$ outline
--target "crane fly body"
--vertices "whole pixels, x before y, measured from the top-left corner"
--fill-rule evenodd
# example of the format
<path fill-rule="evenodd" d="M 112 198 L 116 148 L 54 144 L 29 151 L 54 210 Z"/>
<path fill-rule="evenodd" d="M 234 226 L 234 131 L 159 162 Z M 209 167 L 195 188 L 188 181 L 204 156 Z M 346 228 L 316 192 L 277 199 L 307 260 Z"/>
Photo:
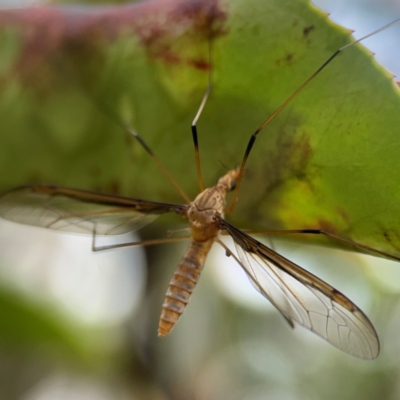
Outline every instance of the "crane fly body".
<path fill-rule="evenodd" d="M 178 204 L 136 199 L 89 191 L 48 185 L 25 186 L 12 189 L 0 196 L 0 216 L 4 219 L 24 224 L 68 232 L 89 234 L 93 236 L 93 251 L 141 244 L 146 245 L 174 242 L 187 239 L 190 243 L 170 282 L 162 308 L 158 332 L 159 336 L 167 336 L 183 312 L 197 283 L 210 249 L 216 243 L 223 247 L 227 256 L 232 256 L 243 269 L 254 287 L 274 305 L 291 327 L 300 324 L 343 351 L 358 358 L 373 359 L 378 356 L 380 347 L 378 336 L 367 316 L 348 298 L 330 285 L 276 252 L 247 233 L 235 227 L 225 220 L 225 214 L 229 214 L 234 208 L 247 160 L 259 132 L 344 49 L 399 22 L 398 19 L 374 32 L 339 49 L 298 88 L 251 136 L 239 167 L 230 171 L 220 178 L 215 186 L 204 189 L 200 166 L 200 160 L 196 125 L 210 93 L 212 85 L 212 68 L 209 77 L 209 84 L 192 125 L 192 133 L 200 194 L 192 201 L 174 180 L 140 135 L 124 121 L 118 121 L 128 133 L 132 134 L 155 162 L 161 171 L 171 182 L 184 200 L 185 204 Z M 96 247 L 95 242 L 96 235 L 117 235 L 137 230 L 152 222 L 159 216 L 168 213 L 174 213 L 188 220 L 190 237 L 169 237 L 135 243 Z M 292 231 L 278 231 L 285 233 L 321 234 L 333 239 L 345 242 L 361 249 L 394 259 L 400 259 L 364 245 L 341 238 L 329 232 L 316 229 L 304 229 Z M 231 236 L 237 251 L 237 255 L 219 239 L 221 234 Z M 230 206 L 226 207 L 226 195 L 233 190 L 233 196 Z"/>
<path fill-rule="evenodd" d="M 168 334 L 184 310 L 194 288 L 198 280 L 208 254 L 214 242 L 218 239 L 218 235 L 221 228 L 221 221 L 224 216 L 225 202 L 226 194 L 234 188 L 239 174 L 239 170 L 231 170 L 224 176 L 220 178 L 216 186 L 206 189 L 197 196 L 194 201 L 190 203 L 186 213 L 189 223 L 191 234 L 191 241 L 187 250 L 176 270 L 170 283 L 166 295 L 160 320 L 158 332 L 159 336 L 164 336 Z"/>

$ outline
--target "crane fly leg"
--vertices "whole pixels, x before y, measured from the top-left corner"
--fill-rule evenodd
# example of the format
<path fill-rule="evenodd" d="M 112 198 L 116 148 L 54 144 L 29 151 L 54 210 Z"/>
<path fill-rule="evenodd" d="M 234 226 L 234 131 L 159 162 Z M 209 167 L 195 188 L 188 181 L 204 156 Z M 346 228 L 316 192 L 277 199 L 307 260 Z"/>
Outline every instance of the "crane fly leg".
<path fill-rule="evenodd" d="M 213 77 L 212 56 L 212 41 L 210 37 L 209 42 L 209 57 L 210 67 L 208 77 L 208 85 L 204 94 L 200 105 L 191 126 L 193 144 L 194 144 L 195 157 L 197 174 L 200 190 L 202 192 L 204 191 L 204 187 L 202 175 L 201 170 L 200 157 L 198 140 L 197 127 L 197 123 L 202 113 L 211 92 L 213 84 L 212 81 Z"/>
<path fill-rule="evenodd" d="M 183 228 L 179 229 L 171 229 L 167 231 L 167 237 L 171 237 L 176 234 L 182 232 L 186 232 L 190 233 L 190 228 Z M 185 236 L 185 238 L 189 238 L 189 236 Z"/>
<path fill-rule="evenodd" d="M 252 235 L 263 235 L 296 234 L 321 235 L 334 239 L 371 253 L 377 254 L 382 256 L 396 261 L 400 261 L 400 258 L 379 250 L 371 247 L 351 240 L 323 230 L 317 229 L 298 229 L 296 230 L 270 230 L 260 231 L 242 230 L 246 233 Z M 221 231 L 221 235 L 229 235 L 228 233 Z"/>
<path fill-rule="evenodd" d="M 191 236 L 178 237 L 170 238 L 172 237 L 140 241 L 123 243 L 109 245 L 101 246 L 96 246 L 95 242 L 96 238 L 96 234 L 94 230 L 92 238 L 92 252 L 96 252 L 115 249 L 120 248 L 128 247 L 145 246 L 163 244 L 178 242 L 191 239 Z"/>

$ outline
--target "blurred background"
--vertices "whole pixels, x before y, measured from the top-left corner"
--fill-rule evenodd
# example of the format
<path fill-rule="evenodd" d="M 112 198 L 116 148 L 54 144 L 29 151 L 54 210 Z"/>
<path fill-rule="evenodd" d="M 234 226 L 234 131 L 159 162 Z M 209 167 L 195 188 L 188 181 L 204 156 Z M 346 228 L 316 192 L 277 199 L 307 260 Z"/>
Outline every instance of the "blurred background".
<path fill-rule="evenodd" d="M 4 305 L 0 317 L 0 398 L 7 400 L 43 400 L 208 399 L 284 400 L 323 399 L 400 399 L 400 268 L 397 263 L 354 253 L 273 239 L 274 248 L 290 259 L 319 276 L 350 297 L 370 318 L 377 330 L 382 344 L 381 354 L 377 360 L 370 362 L 355 359 L 341 352 L 302 328 L 291 330 L 279 314 L 252 286 L 231 257 L 227 258 L 221 249 L 213 249 L 199 284 L 185 313 L 171 335 L 162 339 L 157 338 L 157 326 L 164 294 L 175 267 L 185 250 L 186 244 L 149 248 L 130 248 L 93 254 L 91 250 L 91 238 L 62 234 L 0 221 L 0 282 Z M 358 38 L 400 15 L 400 3 L 394 0 L 367 1 L 315 0 L 314 4 L 330 13 L 332 20 L 354 30 Z M 396 75 L 400 76 L 400 25 L 371 38 L 363 44 L 376 53 L 378 61 Z M 2 8 L 41 4 L 36 0 L 18 1 L 0 0 Z M 128 235 L 116 242 L 140 240 L 138 236 Z"/>

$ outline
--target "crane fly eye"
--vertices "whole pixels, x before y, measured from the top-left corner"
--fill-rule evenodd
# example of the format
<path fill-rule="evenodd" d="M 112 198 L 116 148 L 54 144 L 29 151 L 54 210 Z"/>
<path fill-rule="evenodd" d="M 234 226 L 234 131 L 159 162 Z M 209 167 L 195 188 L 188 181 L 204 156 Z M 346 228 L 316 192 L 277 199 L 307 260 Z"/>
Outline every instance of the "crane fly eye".
<path fill-rule="evenodd" d="M 232 191 L 236 188 L 237 181 L 235 180 L 237 179 L 232 179 L 230 183 L 230 186 L 229 190 Z"/>

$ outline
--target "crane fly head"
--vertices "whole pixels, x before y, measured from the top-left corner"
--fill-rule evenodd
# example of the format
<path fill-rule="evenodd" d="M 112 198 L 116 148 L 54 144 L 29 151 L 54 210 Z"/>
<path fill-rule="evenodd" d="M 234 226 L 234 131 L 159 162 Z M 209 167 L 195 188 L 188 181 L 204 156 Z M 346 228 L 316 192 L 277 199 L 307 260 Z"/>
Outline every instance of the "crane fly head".
<path fill-rule="evenodd" d="M 218 180 L 217 186 L 221 188 L 226 192 L 232 191 L 236 188 L 237 180 L 239 176 L 240 172 L 240 168 L 236 168 L 238 169 L 231 170 L 226 174 Z"/>

